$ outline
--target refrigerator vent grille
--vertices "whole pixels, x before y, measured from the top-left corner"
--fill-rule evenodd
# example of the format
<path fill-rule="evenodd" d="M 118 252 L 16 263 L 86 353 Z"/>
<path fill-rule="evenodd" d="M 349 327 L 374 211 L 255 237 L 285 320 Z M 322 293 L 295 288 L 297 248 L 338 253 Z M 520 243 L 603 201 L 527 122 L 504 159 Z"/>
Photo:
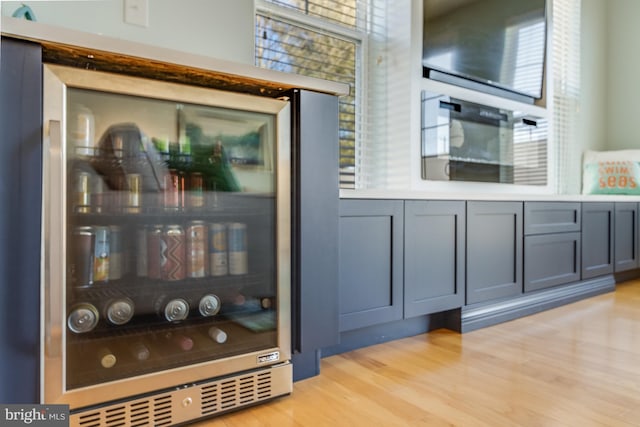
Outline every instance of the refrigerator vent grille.
<path fill-rule="evenodd" d="M 219 381 L 202 386 L 201 391 L 202 411 L 202 415 L 209 415 L 217 412 L 226 411 L 238 407 L 254 403 L 272 397 L 272 383 L 271 372 L 263 372 Z"/>
<path fill-rule="evenodd" d="M 171 425 L 172 421 L 172 406 L 171 395 L 164 395 L 153 399 L 139 400 L 120 405 L 107 407 L 101 410 L 79 415 L 77 418 L 77 425 L 84 427 L 135 427 L 152 425 L 157 426 Z"/>

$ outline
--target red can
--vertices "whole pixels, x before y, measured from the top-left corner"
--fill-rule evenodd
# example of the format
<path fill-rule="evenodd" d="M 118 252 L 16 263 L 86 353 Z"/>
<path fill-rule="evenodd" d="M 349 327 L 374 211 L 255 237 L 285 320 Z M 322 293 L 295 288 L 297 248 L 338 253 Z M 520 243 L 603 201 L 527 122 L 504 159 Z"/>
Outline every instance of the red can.
<path fill-rule="evenodd" d="M 163 267 L 163 279 L 170 281 L 183 280 L 186 276 L 186 272 L 185 233 L 182 227 L 178 225 L 167 225 L 164 235 L 164 239 L 166 244 L 166 261 Z"/>
<path fill-rule="evenodd" d="M 147 254 L 147 277 L 151 279 L 163 279 L 163 271 L 167 261 L 166 255 L 167 247 L 164 237 L 163 227 L 160 225 L 155 225 L 147 232 L 147 246 L 146 250 Z"/>
<path fill-rule="evenodd" d="M 169 169 L 164 178 L 164 190 L 163 205 L 165 210 L 180 210 L 180 177 L 176 169 Z"/>
<path fill-rule="evenodd" d="M 186 250 L 187 272 L 187 277 L 192 278 L 199 278 L 206 277 L 208 273 L 208 231 L 207 227 L 203 221 L 192 221 L 186 229 Z"/>

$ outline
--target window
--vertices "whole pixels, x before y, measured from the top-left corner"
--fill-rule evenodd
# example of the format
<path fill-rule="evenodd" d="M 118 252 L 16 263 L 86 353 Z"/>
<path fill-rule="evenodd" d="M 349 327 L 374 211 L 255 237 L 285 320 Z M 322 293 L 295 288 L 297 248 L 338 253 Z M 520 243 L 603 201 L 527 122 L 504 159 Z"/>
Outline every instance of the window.
<path fill-rule="evenodd" d="M 257 0 L 255 56 L 257 66 L 275 70 L 293 73 L 350 84 L 350 95 L 340 97 L 339 105 L 340 169 L 340 188 L 355 188 L 356 162 L 356 150 L 360 138 L 359 125 L 361 92 L 359 88 L 364 38 L 363 22 L 360 18 L 364 4 L 363 0 Z"/>

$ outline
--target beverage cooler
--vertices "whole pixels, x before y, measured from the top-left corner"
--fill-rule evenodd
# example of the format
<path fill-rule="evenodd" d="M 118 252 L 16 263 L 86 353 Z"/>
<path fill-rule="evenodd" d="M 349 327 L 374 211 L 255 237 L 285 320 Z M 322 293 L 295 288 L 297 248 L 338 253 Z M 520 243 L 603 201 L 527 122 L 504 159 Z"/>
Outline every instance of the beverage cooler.
<path fill-rule="evenodd" d="M 130 425 L 175 425 L 215 415 L 292 392 L 290 312 L 290 107 L 288 101 L 46 64 L 43 71 L 44 164 L 42 326 L 41 401 L 70 405 L 72 425 L 93 426 Z"/>

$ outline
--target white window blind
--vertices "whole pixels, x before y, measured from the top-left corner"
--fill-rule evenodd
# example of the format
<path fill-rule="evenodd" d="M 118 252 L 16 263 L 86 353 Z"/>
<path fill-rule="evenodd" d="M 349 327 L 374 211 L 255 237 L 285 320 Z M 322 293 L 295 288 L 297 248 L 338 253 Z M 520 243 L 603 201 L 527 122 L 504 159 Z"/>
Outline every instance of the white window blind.
<path fill-rule="evenodd" d="M 581 156 L 576 139 L 577 135 L 577 115 L 579 104 L 581 79 L 580 72 L 580 38 L 581 16 L 581 0 L 553 0 L 553 35 L 552 39 L 553 59 L 553 107 L 554 137 L 557 158 L 555 174 L 557 178 L 556 187 L 557 192 L 561 194 L 580 193 L 581 176 L 573 171 L 580 170 Z"/>

